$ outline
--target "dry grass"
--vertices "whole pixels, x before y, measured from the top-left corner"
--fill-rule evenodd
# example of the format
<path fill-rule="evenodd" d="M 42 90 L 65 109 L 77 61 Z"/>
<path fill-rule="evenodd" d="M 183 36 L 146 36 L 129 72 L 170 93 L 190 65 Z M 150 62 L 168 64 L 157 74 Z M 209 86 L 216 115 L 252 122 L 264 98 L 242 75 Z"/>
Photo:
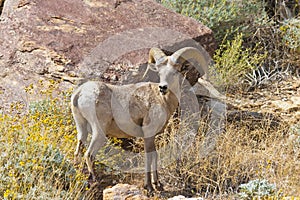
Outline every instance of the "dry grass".
<path fill-rule="evenodd" d="M 240 191 L 239 186 L 253 180 L 266 180 L 267 182 L 276 186 L 274 194 L 269 194 L 268 199 L 283 199 L 287 197 L 300 197 L 300 184 L 299 180 L 300 174 L 300 139 L 299 126 L 294 126 L 293 131 L 290 124 L 281 123 L 274 125 L 274 119 L 267 116 L 263 119 L 259 120 L 250 118 L 237 122 L 227 122 L 225 126 L 225 131 L 216 138 L 216 143 L 214 151 L 210 152 L 207 156 L 203 157 L 203 145 L 206 136 L 204 134 L 207 130 L 207 121 L 203 120 L 199 129 L 197 136 L 192 139 L 189 147 L 182 140 L 186 132 L 190 131 L 190 126 L 183 122 L 179 123 L 179 119 L 171 119 L 169 124 L 165 132 L 156 138 L 156 143 L 160 153 L 160 178 L 165 187 L 166 191 L 163 195 L 164 198 L 176 195 L 195 196 L 201 196 L 207 199 L 240 199 L 237 195 Z M 136 150 L 142 150 L 143 144 L 142 140 L 136 139 Z M 126 181 L 132 184 L 141 183 L 134 179 L 127 179 Z M 179 128 L 182 134 L 180 136 Z"/>
<path fill-rule="evenodd" d="M 260 129 L 258 123 L 254 129 L 250 120 L 248 123 L 244 121 L 242 126 L 238 124 L 227 123 L 225 132 L 218 136 L 215 150 L 210 153 L 207 157 L 203 158 L 201 154 L 203 143 L 203 135 L 199 132 L 194 141 L 192 146 L 183 152 L 180 158 L 170 165 L 166 166 L 161 172 L 164 181 L 170 190 L 187 195 L 194 195 L 196 194 L 214 199 L 218 198 L 223 199 L 228 195 L 231 196 L 237 193 L 240 185 L 256 179 L 265 179 L 276 185 L 277 191 L 281 192 L 282 196 L 300 196 L 300 184 L 299 180 L 300 174 L 300 155 L 299 151 L 300 147 L 300 139 L 299 126 L 297 132 L 289 130 L 288 126 L 283 124 L 276 128 L 266 127 L 270 122 L 261 121 Z M 167 134 L 168 140 L 176 140 L 176 133 Z M 177 141 L 178 145 L 181 142 Z"/>

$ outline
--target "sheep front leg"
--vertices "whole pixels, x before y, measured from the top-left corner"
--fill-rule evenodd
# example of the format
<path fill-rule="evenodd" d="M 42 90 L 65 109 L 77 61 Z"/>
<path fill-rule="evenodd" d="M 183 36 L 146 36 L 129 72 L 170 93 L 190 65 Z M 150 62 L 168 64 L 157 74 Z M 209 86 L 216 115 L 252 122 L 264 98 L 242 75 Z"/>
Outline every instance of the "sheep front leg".
<path fill-rule="evenodd" d="M 153 175 L 153 181 L 154 181 L 153 183 L 155 187 L 155 189 L 159 191 L 163 191 L 164 189 L 163 190 L 163 186 L 160 182 L 158 178 L 157 163 L 158 156 L 156 150 L 153 153 L 152 157 L 153 157 L 152 165 Z M 155 146 L 154 147 L 155 149 Z"/>
<path fill-rule="evenodd" d="M 155 165 L 153 162 L 157 161 L 157 153 L 155 148 L 155 144 L 154 142 L 155 136 L 151 136 L 153 137 L 145 138 L 144 139 L 145 157 L 145 184 L 144 188 L 148 191 L 149 194 L 152 194 L 154 190 L 154 189 L 151 182 L 151 174 L 153 171 L 152 167 L 153 167 L 157 166 L 156 162 Z M 156 171 L 155 167 L 154 170 Z"/>
<path fill-rule="evenodd" d="M 153 177 L 154 183 L 156 190 L 161 191 L 165 190 L 164 189 L 163 186 L 159 180 L 158 177 L 157 167 L 152 167 L 155 169 L 153 173 Z M 156 155 L 154 163 L 157 163 L 157 152 Z"/>

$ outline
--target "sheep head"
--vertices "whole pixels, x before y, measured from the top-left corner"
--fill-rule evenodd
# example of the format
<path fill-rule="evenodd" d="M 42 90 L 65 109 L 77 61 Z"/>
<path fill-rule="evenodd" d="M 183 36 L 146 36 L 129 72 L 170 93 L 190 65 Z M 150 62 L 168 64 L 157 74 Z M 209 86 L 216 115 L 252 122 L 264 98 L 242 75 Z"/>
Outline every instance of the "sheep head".
<path fill-rule="evenodd" d="M 166 94 L 169 88 L 172 88 L 172 84 L 175 84 L 179 82 L 179 78 L 178 73 L 179 72 L 187 79 L 192 86 L 196 84 L 199 78 L 207 79 L 208 67 L 208 63 L 203 54 L 198 49 L 191 47 L 186 47 L 181 49 L 180 49 L 174 53 L 170 56 L 166 56 L 162 50 L 158 48 L 152 48 L 149 53 L 148 67 L 146 72 L 150 69 L 159 73 L 160 80 L 159 87 L 161 93 Z"/>

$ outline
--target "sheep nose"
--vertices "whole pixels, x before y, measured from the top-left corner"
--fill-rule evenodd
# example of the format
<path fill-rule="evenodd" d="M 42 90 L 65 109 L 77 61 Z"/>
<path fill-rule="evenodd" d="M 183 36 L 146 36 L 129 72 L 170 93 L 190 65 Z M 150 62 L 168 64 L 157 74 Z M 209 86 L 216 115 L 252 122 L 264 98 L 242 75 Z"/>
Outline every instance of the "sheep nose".
<path fill-rule="evenodd" d="M 160 91 L 164 96 L 167 92 L 168 86 L 166 85 L 159 85 Z"/>

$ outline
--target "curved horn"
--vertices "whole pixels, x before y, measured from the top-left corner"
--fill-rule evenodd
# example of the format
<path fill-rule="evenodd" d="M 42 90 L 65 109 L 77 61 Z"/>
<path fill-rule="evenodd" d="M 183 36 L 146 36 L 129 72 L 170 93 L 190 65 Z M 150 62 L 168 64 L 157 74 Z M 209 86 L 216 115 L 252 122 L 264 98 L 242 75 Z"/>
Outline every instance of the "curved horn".
<path fill-rule="evenodd" d="M 149 52 L 149 58 L 148 63 L 149 63 L 145 72 L 142 78 L 143 79 L 144 79 L 150 68 L 153 71 L 157 71 L 157 69 L 156 68 L 152 68 L 151 65 L 151 64 L 155 63 L 156 65 L 159 64 L 167 62 L 168 58 L 167 57 L 163 51 L 161 49 L 157 48 L 153 47 L 155 48 L 151 48 Z"/>
<path fill-rule="evenodd" d="M 196 60 L 198 63 L 198 65 L 195 65 L 196 68 L 200 74 L 200 78 L 201 77 L 205 79 L 208 79 L 208 62 L 209 60 L 205 54 L 197 49 L 198 48 L 190 47 L 187 47 L 180 49 L 173 53 L 171 57 L 170 56 L 170 61 L 174 63 L 175 64 L 183 64 L 184 62 L 189 60 L 192 59 Z"/>
<path fill-rule="evenodd" d="M 165 62 L 167 60 L 167 56 L 165 54 L 161 49 L 157 48 L 151 48 L 149 54 L 149 58 L 148 63 L 154 63 L 159 64 Z"/>

